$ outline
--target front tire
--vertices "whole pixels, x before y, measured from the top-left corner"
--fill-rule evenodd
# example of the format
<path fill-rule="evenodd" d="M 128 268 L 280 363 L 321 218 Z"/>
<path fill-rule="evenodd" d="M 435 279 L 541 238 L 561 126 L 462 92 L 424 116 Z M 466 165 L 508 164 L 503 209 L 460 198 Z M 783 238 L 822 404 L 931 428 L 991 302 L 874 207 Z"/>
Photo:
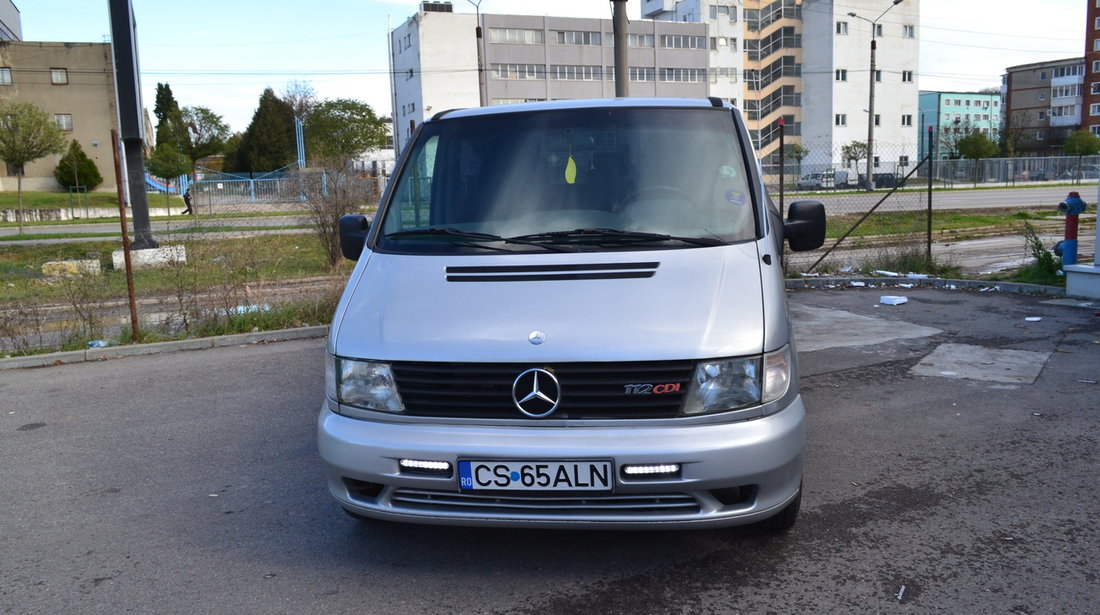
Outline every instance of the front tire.
<path fill-rule="evenodd" d="M 793 528 L 796 523 L 799 513 L 802 494 L 801 485 L 799 491 L 794 499 L 777 514 L 763 521 L 759 522 L 758 526 L 766 531 L 778 533 L 788 531 Z"/>

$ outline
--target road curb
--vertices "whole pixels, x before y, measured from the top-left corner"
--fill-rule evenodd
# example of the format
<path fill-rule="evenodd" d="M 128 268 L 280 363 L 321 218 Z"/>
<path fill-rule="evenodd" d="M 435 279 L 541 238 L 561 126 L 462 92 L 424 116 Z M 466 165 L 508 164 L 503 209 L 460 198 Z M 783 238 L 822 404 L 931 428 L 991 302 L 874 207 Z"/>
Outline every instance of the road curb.
<path fill-rule="evenodd" d="M 118 358 L 132 356 L 138 356 L 208 348 L 325 337 L 330 329 L 327 325 L 316 326 L 258 332 L 143 344 L 135 344 L 35 355 L 4 358 L 0 359 L 0 370 L 39 367 Z"/>
<path fill-rule="evenodd" d="M 902 277 L 892 278 L 870 277 L 827 277 L 823 276 L 784 280 L 787 290 L 806 289 L 863 287 L 872 288 L 937 288 L 949 290 L 967 289 L 988 292 L 1001 292 L 1062 297 L 1066 296 L 1065 288 L 1060 287 L 1012 282 L 999 282 L 934 278 L 912 278 Z"/>

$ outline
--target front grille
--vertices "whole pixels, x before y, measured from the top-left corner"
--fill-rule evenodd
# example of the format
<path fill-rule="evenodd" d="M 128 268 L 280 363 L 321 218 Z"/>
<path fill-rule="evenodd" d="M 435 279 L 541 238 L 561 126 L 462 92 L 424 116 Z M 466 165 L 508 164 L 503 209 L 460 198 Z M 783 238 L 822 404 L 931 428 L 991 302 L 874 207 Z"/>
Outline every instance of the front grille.
<path fill-rule="evenodd" d="M 515 379 L 525 370 L 536 367 L 552 372 L 560 384 L 561 402 L 550 418 L 559 419 L 623 419 L 668 418 L 677 416 L 694 370 L 693 361 L 654 361 L 656 362 L 539 364 L 401 362 L 392 364 L 393 372 L 408 415 L 437 417 L 514 419 L 523 417 L 514 404 L 512 390 Z M 627 394 L 627 385 L 679 385 L 677 392 L 658 394 Z"/>
<path fill-rule="evenodd" d="M 681 516 L 699 513 L 701 509 L 697 500 L 690 495 L 681 493 L 661 494 L 592 496 L 551 496 L 483 495 L 402 488 L 394 491 L 390 501 L 397 507 L 425 512 L 444 512 L 474 514 L 513 515 L 529 518 L 565 516 L 642 516 L 651 517 L 655 515 Z"/>

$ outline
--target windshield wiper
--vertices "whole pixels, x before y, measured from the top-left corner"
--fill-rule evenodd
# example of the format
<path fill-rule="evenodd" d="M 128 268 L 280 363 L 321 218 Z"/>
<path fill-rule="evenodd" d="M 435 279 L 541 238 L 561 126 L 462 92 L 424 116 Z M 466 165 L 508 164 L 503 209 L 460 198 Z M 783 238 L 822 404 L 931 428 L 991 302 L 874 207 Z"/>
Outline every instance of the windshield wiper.
<path fill-rule="evenodd" d="M 529 241 L 522 238 L 505 238 L 495 234 L 467 231 L 451 227 L 431 227 L 427 228 L 412 229 L 385 234 L 385 239 L 398 239 L 414 237 L 445 237 L 463 240 L 461 245 L 482 247 L 493 249 L 479 242 L 502 242 L 511 244 L 530 245 L 553 251 L 570 251 L 563 248 L 535 241 Z"/>
<path fill-rule="evenodd" d="M 699 246 L 708 246 L 725 245 L 724 241 L 716 237 L 689 237 L 658 233 L 633 231 L 608 228 L 576 228 L 578 229 L 545 232 L 525 235 L 509 238 L 508 241 L 546 241 L 597 240 L 592 243 L 598 243 L 608 240 L 628 242 L 665 242 L 676 241 Z"/>

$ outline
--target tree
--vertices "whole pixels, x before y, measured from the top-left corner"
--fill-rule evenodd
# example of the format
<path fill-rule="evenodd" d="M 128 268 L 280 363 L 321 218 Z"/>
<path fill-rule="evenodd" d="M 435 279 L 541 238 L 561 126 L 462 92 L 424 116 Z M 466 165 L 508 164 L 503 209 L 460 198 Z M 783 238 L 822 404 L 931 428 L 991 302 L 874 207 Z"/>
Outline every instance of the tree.
<path fill-rule="evenodd" d="M 66 189 L 73 187 L 83 186 L 89 191 L 93 190 L 103 182 L 103 178 L 93 160 L 86 155 L 78 141 L 72 140 L 66 153 L 61 158 L 54 171 L 54 175 L 60 186 Z"/>
<path fill-rule="evenodd" d="M 1078 159 L 1076 167 L 1075 180 L 1079 184 L 1082 178 L 1083 164 L 1082 157 L 1100 153 L 1100 138 L 1093 134 L 1089 130 L 1083 129 L 1074 132 L 1069 135 L 1063 143 L 1063 150 L 1067 156 L 1076 156 Z"/>
<path fill-rule="evenodd" d="M 791 159 L 796 161 L 796 175 L 801 178 L 801 167 L 802 161 L 809 155 L 810 150 L 798 143 L 792 143 L 786 146 L 786 158 Z"/>
<path fill-rule="evenodd" d="M 335 99 L 322 102 L 313 107 L 306 120 L 305 129 L 306 147 L 311 163 L 315 160 L 324 163 L 335 159 L 344 162 L 357 157 L 367 151 L 385 146 L 387 134 L 386 125 L 366 103 L 350 99 Z"/>
<path fill-rule="evenodd" d="M 154 113 L 158 121 L 156 128 L 156 144 L 171 143 L 178 151 L 189 152 L 192 147 L 190 135 L 181 110 L 171 91 L 169 84 L 165 83 L 158 83 L 156 87 L 156 95 Z"/>
<path fill-rule="evenodd" d="M 858 161 L 867 157 L 867 146 L 866 142 L 858 141 L 853 141 L 842 147 L 842 158 L 845 162 L 846 166 L 854 163 L 858 163 Z"/>
<path fill-rule="evenodd" d="M 307 118 L 305 129 L 311 169 L 301 171 L 309 219 L 331 265 L 335 266 L 341 256 L 339 242 L 339 220 L 342 215 L 360 212 L 375 196 L 372 181 L 359 177 L 354 164 L 357 158 L 366 151 L 384 146 L 387 138 L 386 122 L 377 117 L 370 106 L 362 102 L 348 99 L 337 99 L 322 102 L 314 106 Z"/>
<path fill-rule="evenodd" d="M 178 150 L 175 145 L 169 142 L 159 143 L 145 162 L 148 172 L 152 175 L 168 182 L 176 179 L 182 175 L 189 174 L 193 167 L 191 160 L 183 153 Z M 168 195 L 167 189 L 165 193 L 167 203 Z"/>
<path fill-rule="evenodd" d="M 957 146 L 959 154 L 966 159 L 975 161 L 973 173 L 974 184 L 977 184 L 980 166 L 976 162 L 982 159 L 994 157 L 999 153 L 999 147 L 982 132 L 974 129 L 971 133 L 959 140 Z"/>
<path fill-rule="evenodd" d="M 303 120 L 308 116 L 317 103 L 316 94 L 312 86 L 308 81 L 293 80 L 288 82 L 286 88 L 283 93 L 282 99 L 290 105 L 293 111 L 294 116 Z"/>
<path fill-rule="evenodd" d="M 1005 155 L 1009 157 L 1017 157 L 1028 147 L 1033 144 L 1033 130 L 1027 129 L 1032 122 L 1032 112 L 1025 110 L 1016 110 L 1006 116 L 1004 130 L 1001 135 L 1001 144 Z"/>
<path fill-rule="evenodd" d="M 251 122 L 243 135 L 238 149 L 231 166 L 234 171 L 253 172 L 274 171 L 290 165 L 296 158 L 296 143 L 293 110 L 289 104 L 276 96 L 272 88 L 266 88 L 260 98 L 259 103 Z"/>
<path fill-rule="evenodd" d="M 23 233 L 22 179 L 25 165 L 44 156 L 61 153 L 65 148 L 66 138 L 49 114 L 30 103 L 7 103 L 0 106 L 0 157 L 17 172 L 18 205 L 17 216 L 19 227 L 19 234 Z"/>
<path fill-rule="evenodd" d="M 186 152 L 191 161 L 196 161 L 204 157 L 224 152 L 227 140 L 231 137 L 231 131 L 220 116 L 208 108 L 200 106 L 187 106 L 182 109 L 181 114 L 183 123 L 192 134 L 191 149 Z"/>

